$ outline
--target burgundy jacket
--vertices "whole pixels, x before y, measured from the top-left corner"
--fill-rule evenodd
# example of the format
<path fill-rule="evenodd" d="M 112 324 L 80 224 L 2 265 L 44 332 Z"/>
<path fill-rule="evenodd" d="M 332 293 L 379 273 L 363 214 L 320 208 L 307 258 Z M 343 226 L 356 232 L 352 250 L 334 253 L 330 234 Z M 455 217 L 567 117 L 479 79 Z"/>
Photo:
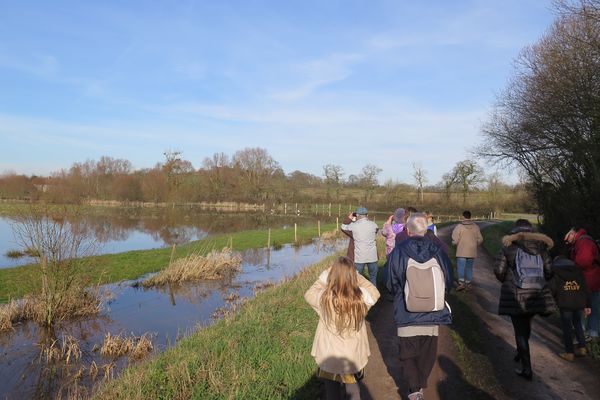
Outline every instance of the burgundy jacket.
<path fill-rule="evenodd" d="M 347 253 L 347 257 L 353 261 L 354 263 L 354 240 L 352 231 L 342 229 L 341 231 L 348 236 L 350 240 L 349 241 Z M 343 220 L 343 224 L 347 225 L 351 223 L 352 219 L 348 217 L 347 217 Z"/>

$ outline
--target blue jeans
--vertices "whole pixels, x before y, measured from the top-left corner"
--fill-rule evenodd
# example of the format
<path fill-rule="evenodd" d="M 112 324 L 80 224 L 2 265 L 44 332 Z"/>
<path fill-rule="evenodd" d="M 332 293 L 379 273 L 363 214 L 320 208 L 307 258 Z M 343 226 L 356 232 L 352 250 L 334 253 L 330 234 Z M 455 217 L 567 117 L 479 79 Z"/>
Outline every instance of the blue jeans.
<path fill-rule="evenodd" d="M 598 337 L 599 329 L 599 315 L 600 309 L 599 311 L 600 292 L 592 292 L 591 297 L 591 314 L 587 318 L 586 325 L 586 329 L 591 337 Z"/>
<path fill-rule="evenodd" d="M 474 258 L 457 257 L 457 268 L 458 278 L 459 282 L 467 282 L 467 283 L 471 282 L 473 273 L 473 268 Z"/>
<path fill-rule="evenodd" d="M 369 273 L 369 279 L 376 287 L 376 281 L 378 265 L 376 261 L 375 262 L 363 263 L 356 263 L 355 261 L 355 266 L 358 272 L 362 274 L 365 266 L 367 266 Z"/>

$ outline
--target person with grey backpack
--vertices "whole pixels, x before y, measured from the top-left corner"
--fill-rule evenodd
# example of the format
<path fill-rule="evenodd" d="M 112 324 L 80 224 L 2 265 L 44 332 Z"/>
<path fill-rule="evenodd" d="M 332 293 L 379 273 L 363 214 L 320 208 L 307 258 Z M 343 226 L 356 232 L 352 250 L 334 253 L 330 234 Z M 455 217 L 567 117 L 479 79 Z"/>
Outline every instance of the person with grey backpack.
<path fill-rule="evenodd" d="M 498 257 L 494 270 L 497 280 L 502 281 L 498 313 L 510 316 L 514 329 L 517 354 L 515 361 L 521 361 L 521 367 L 515 370 L 516 374 L 530 381 L 533 377 L 529 345 L 529 340 L 531 332 L 531 321 L 535 315 L 549 316 L 557 309 L 547 283 L 552 277 L 552 262 L 548 252 L 553 245 L 552 239 L 545 235 L 534 231 L 529 221 L 519 218 L 510 234 L 502 238 L 502 249 Z"/>
<path fill-rule="evenodd" d="M 394 297 L 394 317 L 397 329 L 399 349 L 400 369 L 403 381 L 407 383 L 406 393 L 409 400 L 424 400 L 424 390 L 427 386 L 427 381 L 437 357 L 437 342 L 439 331 L 439 325 L 451 324 L 451 311 L 446 301 L 446 297 L 452 287 L 453 279 L 452 265 L 448 256 L 438 244 L 427 237 L 427 217 L 423 214 L 413 212 L 408 219 L 406 226 L 408 238 L 397 244 L 388 257 L 389 270 L 386 279 L 386 287 Z"/>

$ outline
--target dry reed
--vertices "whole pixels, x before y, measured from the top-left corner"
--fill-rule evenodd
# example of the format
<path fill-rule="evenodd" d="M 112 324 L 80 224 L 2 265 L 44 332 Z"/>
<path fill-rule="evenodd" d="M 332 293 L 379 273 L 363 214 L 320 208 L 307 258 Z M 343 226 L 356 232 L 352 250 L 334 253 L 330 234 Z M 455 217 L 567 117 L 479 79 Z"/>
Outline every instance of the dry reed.
<path fill-rule="evenodd" d="M 137 338 L 137 342 L 131 354 L 131 358 L 136 360 L 141 359 L 145 357 L 152 352 L 153 346 L 150 335 L 146 333 L 141 336 L 142 337 Z"/>
<path fill-rule="evenodd" d="M 104 381 L 108 381 L 112 379 L 113 377 L 114 368 L 116 364 L 113 362 L 105 364 L 100 368 L 104 371 L 103 372 L 104 378 L 103 376 Z"/>
<path fill-rule="evenodd" d="M 151 339 L 151 334 L 146 333 L 139 337 L 133 336 L 125 336 L 121 334 L 113 335 L 109 332 L 105 336 L 103 344 L 100 350 L 101 355 L 107 357 L 112 357 L 117 358 L 130 353 L 131 359 L 139 359 L 143 358 L 153 350 L 153 345 Z"/>
<path fill-rule="evenodd" d="M 20 300 L 11 300 L 8 304 L 0 305 L 0 332 L 13 329 L 13 325 L 18 322 L 28 321 L 30 320 L 42 324 L 46 322 L 46 318 L 47 307 L 44 298 L 38 294 L 31 294 Z M 88 289 L 74 290 L 64 297 L 58 306 L 54 311 L 54 320 L 59 321 L 67 319 L 90 316 L 98 314 L 101 310 L 102 299 L 97 288 Z"/>
<path fill-rule="evenodd" d="M 91 365 L 90 365 L 88 373 L 91 380 L 94 381 L 96 378 L 98 374 L 99 370 L 98 366 L 95 361 L 92 361 Z"/>
<path fill-rule="evenodd" d="M 20 301 L 11 300 L 8 304 L 0 305 L 0 332 L 4 331 L 13 330 L 13 324 L 19 321 L 21 317 L 22 306 Z"/>
<path fill-rule="evenodd" d="M 70 335 L 64 335 L 61 342 L 56 339 L 51 341 L 49 345 L 43 344 L 38 345 L 41 347 L 40 357 L 44 362 L 49 364 L 52 363 L 62 362 L 66 365 L 70 365 L 72 363 L 76 363 L 80 360 L 82 353 L 77 339 Z"/>
<path fill-rule="evenodd" d="M 122 336 L 121 334 L 113 335 L 109 332 L 105 336 L 103 344 L 100 350 L 102 356 L 118 357 L 122 356 L 132 351 L 134 347 L 134 338 L 130 337 Z"/>
<path fill-rule="evenodd" d="M 241 270 L 241 255 L 232 251 L 230 248 L 224 248 L 220 251 L 212 251 L 204 256 L 197 253 L 193 253 L 187 257 L 175 261 L 164 270 L 157 274 L 147 279 L 142 283 L 144 287 L 160 286 L 170 283 L 177 284 L 189 281 L 220 279 L 230 276 Z"/>

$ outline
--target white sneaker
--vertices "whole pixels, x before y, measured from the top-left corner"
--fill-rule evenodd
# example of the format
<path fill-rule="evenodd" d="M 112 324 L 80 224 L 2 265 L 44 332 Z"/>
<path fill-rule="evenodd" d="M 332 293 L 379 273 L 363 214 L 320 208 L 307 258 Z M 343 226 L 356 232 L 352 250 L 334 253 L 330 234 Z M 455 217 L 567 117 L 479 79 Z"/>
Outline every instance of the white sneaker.
<path fill-rule="evenodd" d="M 408 395 L 408 400 L 424 400 L 422 389 L 420 391 L 412 393 Z"/>

